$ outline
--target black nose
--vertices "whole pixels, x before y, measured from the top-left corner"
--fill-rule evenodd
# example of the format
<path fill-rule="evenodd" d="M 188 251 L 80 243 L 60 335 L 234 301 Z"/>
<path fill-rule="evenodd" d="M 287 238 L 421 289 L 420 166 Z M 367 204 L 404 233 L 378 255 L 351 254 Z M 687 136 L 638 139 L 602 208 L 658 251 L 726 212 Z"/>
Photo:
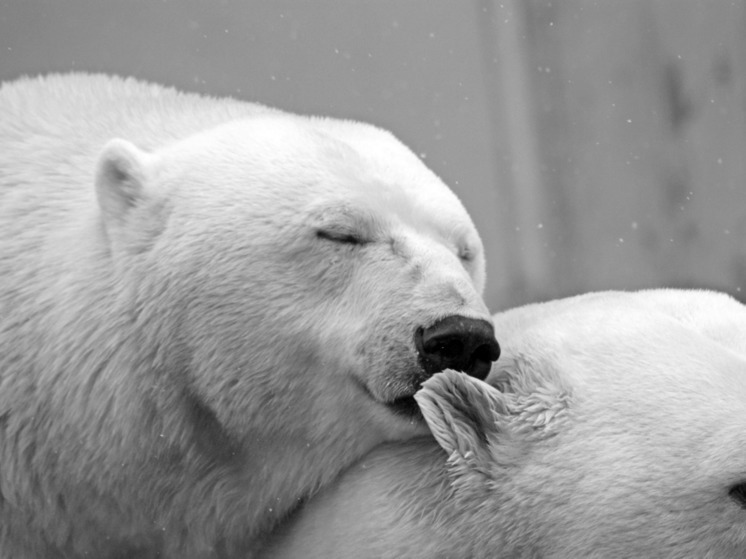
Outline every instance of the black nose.
<path fill-rule="evenodd" d="M 418 328 L 415 334 L 415 344 L 423 367 L 429 376 L 447 368 L 462 371 L 481 380 L 485 379 L 490 371 L 492 362 L 498 359 L 500 352 L 500 346 L 495 338 L 493 328 L 487 321 L 459 316 L 449 316 L 426 328 Z"/>

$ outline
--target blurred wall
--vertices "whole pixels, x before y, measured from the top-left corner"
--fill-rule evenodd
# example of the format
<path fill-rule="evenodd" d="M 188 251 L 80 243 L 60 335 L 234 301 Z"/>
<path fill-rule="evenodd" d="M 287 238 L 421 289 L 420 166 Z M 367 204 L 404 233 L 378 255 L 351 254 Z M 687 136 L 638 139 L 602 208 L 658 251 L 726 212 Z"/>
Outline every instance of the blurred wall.
<path fill-rule="evenodd" d="M 334 0 L 0 0 L 0 80 L 52 71 L 100 71 L 134 76 L 189 90 L 256 101 L 297 112 L 363 119 L 392 130 L 454 189 L 470 212 L 487 246 L 489 306 L 495 310 L 524 302 L 594 289 L 671 285 L 713 286 L 738 294 L 746 285 L 746 195 L 744 165 L 746 153 L 746 1 L 715 0 L 599 1 Z"/>
<path fill-rule="evenodd" d="M 526 136 L 522 166 L 538 170 L 532 176 L 516 171 L 499 184 L 509 184 L 527 200 L 516 205 L 523 236 L 534 262 L 542 262 L 541 272 L 526 279 L 530 297 L 610 287 L 627 288 L 661 285 L 716 287 L 740 296 L 746 288 L 746 56 L 746 2 L 680 0 L 515 2 L 514 26 L 520 29 L 510 48 L 502 48 L 502 57 L 520 58 L 512 65 L 526 70 L 500 74 L 501 86 L 523 82 L 524 97 L 510 100 L 522 115 L 504 134 L 505 141 Z"/>

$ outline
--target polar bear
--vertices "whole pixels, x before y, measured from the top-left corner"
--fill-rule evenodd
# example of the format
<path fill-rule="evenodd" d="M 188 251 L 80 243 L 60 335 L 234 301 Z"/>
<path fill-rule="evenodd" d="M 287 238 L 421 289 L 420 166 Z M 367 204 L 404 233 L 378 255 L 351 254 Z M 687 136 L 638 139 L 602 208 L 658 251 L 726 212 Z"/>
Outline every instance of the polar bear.
<path fill-rule="evenodd" d="M 498 557 L 589 558 L 746 558 L 746 308 L 726 295 L 701 291 L 654 290 L 634 293 L 599 293 L 516 309 L 495 316 L 495 328 L 504 352 L 485 383 L 448 371 L 433 376 L 416 396 L 438 444 L 425 439 L 385 445 L 361 461 L 278 532 L 264 556 L 274 558 L 489 558 Z"/>
<path fill-rule="evenodd" d="M 235 100 L 206 98 L 128 79 L 80 74 L 21 79 L 0 90 L 0 557 L 228 557 L 251 554 L 258 536 L 356 459 L 380 443 L 411 438 L 428 432 L 412 396 L 424 380 L 447 366 L 484 378 L 499 350 L 481 293 L 485 282 L 483 247 L 473 224 L 457 197 L 411 152 L 386 131 L 361 123 L 299 116 Z"/>

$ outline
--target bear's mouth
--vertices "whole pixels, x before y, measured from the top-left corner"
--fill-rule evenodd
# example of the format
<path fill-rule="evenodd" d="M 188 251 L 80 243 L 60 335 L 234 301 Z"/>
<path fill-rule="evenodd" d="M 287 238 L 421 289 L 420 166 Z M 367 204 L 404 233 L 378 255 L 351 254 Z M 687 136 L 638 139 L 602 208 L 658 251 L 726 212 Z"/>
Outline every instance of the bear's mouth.
<path fill-rule="evenodd" d="M 418 404 L 415 399 L 413 394 L 400 397 L 386 403 L 387 407 L 395 414 L 410 419 L 424 419 Z"/>

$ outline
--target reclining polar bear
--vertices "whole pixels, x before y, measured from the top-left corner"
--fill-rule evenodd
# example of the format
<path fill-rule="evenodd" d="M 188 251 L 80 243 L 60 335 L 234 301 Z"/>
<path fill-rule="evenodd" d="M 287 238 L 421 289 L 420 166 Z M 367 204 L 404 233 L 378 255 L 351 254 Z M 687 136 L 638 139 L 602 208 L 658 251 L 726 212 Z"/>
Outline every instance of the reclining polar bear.
<path fill-rule="evenodd" d="M 0 86 L 0 558 L 140 557 L 205 558 L 242 556 L 305 498 L 380 443 L 427 434 L 413 397 L 424 379 L 448 366 L 485 378 L 499 350 L 481 293 L 485 283 L 483 245 L 463 205 L 418 157 L 387 132 L 363 123 L 301 116 L 231 99 L 212 99 L 130 79 L 99 75 L 72 74 L 23 79 Z"/>
<path fill-rule="evenodd" d="M 416 397 L 440 447 L 428 440 L 388 445 L 372 453 L 298 515 L 276 538 L 266 557 L 401 557 L 414 558 L 547 557 L 564 558 L 589 557 L 746 558 L 746 308 L 727 296 L 708 292 L 664 290 L 633 293 L 600 293 L 516 309 L 495 316 L 495 326 L 504 351 L 486 383 L 447 370 L 428 380 Z"/>

